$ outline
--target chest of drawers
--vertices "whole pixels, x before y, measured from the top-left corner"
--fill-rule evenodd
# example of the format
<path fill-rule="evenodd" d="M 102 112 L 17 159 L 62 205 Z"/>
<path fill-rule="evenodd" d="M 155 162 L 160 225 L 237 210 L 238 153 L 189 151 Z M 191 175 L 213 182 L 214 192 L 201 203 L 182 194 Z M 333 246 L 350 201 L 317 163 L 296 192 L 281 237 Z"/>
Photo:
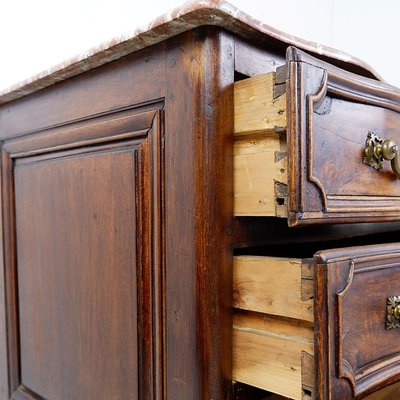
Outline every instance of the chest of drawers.
<path fill-rule="evenodd" d="M 0 271 L 0 399 L 96 399 L 185 400 L 266 399 L 273 393 L 295 399 L 361 399 L 383 388 L 391 397 L 397 388 L 389 386 L 400 379 L 399 303 L 400 251 L 399 237 L 400 191 L 396 143 L 400 143 L 400 90 L 381 82 L 369 66 L 329 49 L 315 48 L 312 44 L 292 38 L 256 22 L 224 2 L 195 2 L 161 19 L 131 37 L 120 39 L 3 92 L 0 96 L 2 267 Z"/>

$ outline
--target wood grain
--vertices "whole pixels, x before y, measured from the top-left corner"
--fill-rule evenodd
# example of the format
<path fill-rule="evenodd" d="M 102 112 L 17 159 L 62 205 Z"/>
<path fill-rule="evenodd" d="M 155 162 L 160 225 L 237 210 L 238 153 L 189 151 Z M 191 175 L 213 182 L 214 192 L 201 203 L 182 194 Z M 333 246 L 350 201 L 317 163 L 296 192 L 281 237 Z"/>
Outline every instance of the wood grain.
<path fill-rule="evenodd" d="M 297 259 L 290 259 L 269 257 L 247 256 L 236 256 L 234 259 L 234 270 L 233 274 L 234 286 L 234 298 L 233 305 L 235 308 L 288 317 L 311 322 L 314 321 L 312 293 L 308 296 L 308 300 L 302 300 L 303 286 L 308 286 L 309 281 L 305 275 L 302 280 L 302 261 Z"/>
<path fill-rule="evenodd" d="M 400 383 L 396 383 L 374 393 L 366 397 L 365 400 L 395 400 L 399 398 L 400 398 Z"/>
<path fill-rule="evenodd" d="M 263 74 L 250 78 L 235 82 L 234 87 L 234 132 L 236 136 L 252 134 L 259 132 L 280 132 L 286 130 L 287 123 L 286 118 L 286 96 L 284 92 L 280 97 L 274 98 L 275 81 L 275 72 Z"/>
<path fill-rule="evenodd" d="M 161 138 L 163 130 L 160 111 L 147 109 L 146 113 L 130 113 L 128 126 L 116 127 L 116 133 L 131 131 L 122 143 L 118 134 L 104 138 L 106 126 L 113 127 L 113 118 L 100 124 L 95 121 L 75 124 L 81 135 L 71 135 L 68 143 L 66 127 L 60 135 L 38 134 L 3 145 L 2 167 L 3 227 L 5 233 L 7 311 L 8 365 L 12 399 L 55 398 L 124 398 L 128 397 L 158 399 L 163 389 L 163 331 L 162 268 L 161 234 L 162 178 Z M 7 153 L 6 148 L 17 153 Z M 22 150 L 24 157 L 18 155 Z"/>
<path fill-rule="evenodd" d="M 245 137 L 235 140 L 234 147 L 234 216 L 279 216 L 283 217 L 287 216 L 286 204 L 286 194 L 284 190 L 287 180 L 287 161 L 285 155 L 285 147 L 280 135 L 275 133 L 271 133 L 256 137 Z"/>
<path fill-rule="evenodd" d="M 9 398 L 8 370 L 8 353 L 7 348 L 6 325 L 6 295 L 4 267 L 4 262 L 3 257 L 0 257 L 0 399 Z M 4 254 L 3 243 L 3 239 L 0 242 L 0 254 Z M 3 228 L 1 223 L 0 225 L 0 233 L 1 237 L 4 237 Z M 4 220 L 3 219 L 1 206 L 0 208 L 0 221 Z M 3 202 L 1 198 L 2 194 L 0 189 L 0 203 L 3 204 Z"/>
<path fill-rule="evenodd" d="M 269 318 L 254 314 L 253 316 L 237 314 L 234 319 L 233 342 L 233 379 L 266 390 L 295 399 L 302 399 L 302 351 L 313 354 L 313 330 L 311 326 L 304 326 L 290 322 L 277 319 Z"/>
<path fill-rule="evenodd" d="M 395 221 L 399 219 L 400 203 L 400 182 L 390 170 L 390 166 L 385 166 L 381 173 L 363 163 L 365 143 L 369 131 L 374 131 L 397 142 L 400 140 L 397 128 L 400 120 L 400 89 L 346 72 L 303 53 L 296 49 L 289 49 L 288 58 L 290 67 L 287 91 L 288 101 L 288 127 L 287 131 L 288 155 L 288 192 L 290 193 L 288 209 L 289 225 L 327 223 Z"/>
<path fill-rule="evenodd" d="M 275 71 L 235 82 L 234 89 L 234 212 L 235 216 L 287 216 L 286 199 L 285 189 L 287 182 L 286 136 L 283 134 L 286 129 L 286 98 L 285 93 L 274 99 L 275 81 Z"/>
<path fill-rule="evenodd" d="M 132 150 L 128 150 L 40 163 L 30 166 L 24 165 L 15 169 L 18 258 L 18 271 L 21 348 L 21 378 L 25 385 L 44 398 L 76 398 L 105 397 L 119 399 L 138 396 L 138 380 L 128 377 L 138 375 L 138 305 L 136 301 L 127 302 L 126 299 L 134 299 L 138 291 L 136 280 L 139 268 L 135 261 L 138 250 L 135 246 L 135 227 L 127 221 L 134 220 L 135 206 L 131 203 L 135 196 L 135 181 Z M 116 177 L 112 172 L 118 163 L 121 174 Z M 119 370 L 113 367 L 114 363 L 120 365 Z"/>
<path fill-rule="evenodd" d="M 396 382 L 400 379 L 399 368 L 400 367 L 398 333 L 396 329 L 386 330 L 385 326 L 387 298 L 397 293 L 398 287 L 400 247 L 398 243 L 392 244 L 364 246 L 320 252 L 314 257 L 317 265 L 316 298 L 316 351 L 317 397 L 322 398 L 363 398 L 375 391 Z"/>
<path fill-rule="evenodd" d="M 225 400 L 232 396 L 231 372 L 232 340 L 231 300 L 232 296 L 232 233 L 233 197 L 232 193 L 233 175 L 232 167 L 233 153 L 233 106 L 232 95 L 234 75 L 233 38 L 213 28 L 202 28 L 177 37 L 167 43 L 167 82 L 165 106 L 166 126 L 166 228 L 166 259 L 167 269 L 166 286 L 167 364 L 167 397 L 171 399 Z"/>

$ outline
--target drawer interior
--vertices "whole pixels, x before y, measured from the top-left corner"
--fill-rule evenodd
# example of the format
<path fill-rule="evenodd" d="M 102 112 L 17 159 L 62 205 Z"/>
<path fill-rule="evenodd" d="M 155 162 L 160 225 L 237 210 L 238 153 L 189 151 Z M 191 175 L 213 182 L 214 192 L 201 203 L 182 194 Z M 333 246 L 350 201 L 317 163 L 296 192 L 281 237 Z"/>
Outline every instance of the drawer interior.
<path fill-rule="evenodd" d="M 275 93 L 276 73 L 272 72 L 249 79 L 242 80 L 235 83 L 234 90 L 234 212 L 235 216 L 266 216 L 287 217 L 287 162 L 286 139 L 286 91 Z"/>
<path fill-rule="evenodd" d="M 233 322 L 233 380 L 238 381 L 294 399 L 303 399 L 307 394 L 311 396 L 314 384 L 313 368 L 314 340 L 313 319 L 313 266 L 304 259 L 292 258 L 241 255 L 234 258 L 234 296 L 233 305 L 235 310 Z"/>

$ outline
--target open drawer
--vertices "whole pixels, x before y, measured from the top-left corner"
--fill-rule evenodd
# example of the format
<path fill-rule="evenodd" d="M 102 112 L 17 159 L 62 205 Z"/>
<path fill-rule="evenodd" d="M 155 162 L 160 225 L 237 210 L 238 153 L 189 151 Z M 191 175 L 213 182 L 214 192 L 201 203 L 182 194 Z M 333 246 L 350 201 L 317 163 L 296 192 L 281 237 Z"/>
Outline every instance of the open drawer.
<path fill-rule="evenodd" d="M 400 258 L 400 244 L 348 248 L 319 252 L 312 258 L 307 260 L 257 256 L 236 256 L 234 263 L 234 305 L 235 309 L 233 336 L 233 380 L 240 382 L 294 399 L 361 399 L 380 389 L 400 380 Z"/>
<path fill-rule="evenodd" d="M 235 119 L 234 180 L 234 207 L 236 216 L 275 216 L 288 218 L 289 225 L 323 223 L 391 221 L 400 219 L 400 164 L 396 144 L 400 144 L 400 90 L 389 85 L 350 73 L 316 59 L 294 48 L 289 48 L 287 54 L 287 64 L 274 72 L 237 81 L 234 88 Z M 367 141 L 369 149 L 366 154 Z"/>

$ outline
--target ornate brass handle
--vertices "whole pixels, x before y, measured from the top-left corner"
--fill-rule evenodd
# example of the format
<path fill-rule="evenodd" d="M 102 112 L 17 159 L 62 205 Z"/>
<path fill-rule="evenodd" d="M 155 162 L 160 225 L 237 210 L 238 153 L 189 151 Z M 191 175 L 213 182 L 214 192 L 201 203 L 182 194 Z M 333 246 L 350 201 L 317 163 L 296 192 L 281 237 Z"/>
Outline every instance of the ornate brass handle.
<path fill-rule="evenodd" d="M 391 166 L 394 174 L 400 179 L 400 163 L 399 148 L 396 143 L 391 140 L 385 140 L 378 137 L 375 133 L 370 131 L 368 134 L 366 142 L 365 154 L 364 163 L 370 166 L 379 171 L 383 168 L 383 160 L 391 161 Z"/>
<path fill-rule="evenodd" d="M 400 328 L 400 296 L 392 296 L 387 299 L 387 308 L 386 325 L 386 329 L 391 330 L 389 329 Z"/>

